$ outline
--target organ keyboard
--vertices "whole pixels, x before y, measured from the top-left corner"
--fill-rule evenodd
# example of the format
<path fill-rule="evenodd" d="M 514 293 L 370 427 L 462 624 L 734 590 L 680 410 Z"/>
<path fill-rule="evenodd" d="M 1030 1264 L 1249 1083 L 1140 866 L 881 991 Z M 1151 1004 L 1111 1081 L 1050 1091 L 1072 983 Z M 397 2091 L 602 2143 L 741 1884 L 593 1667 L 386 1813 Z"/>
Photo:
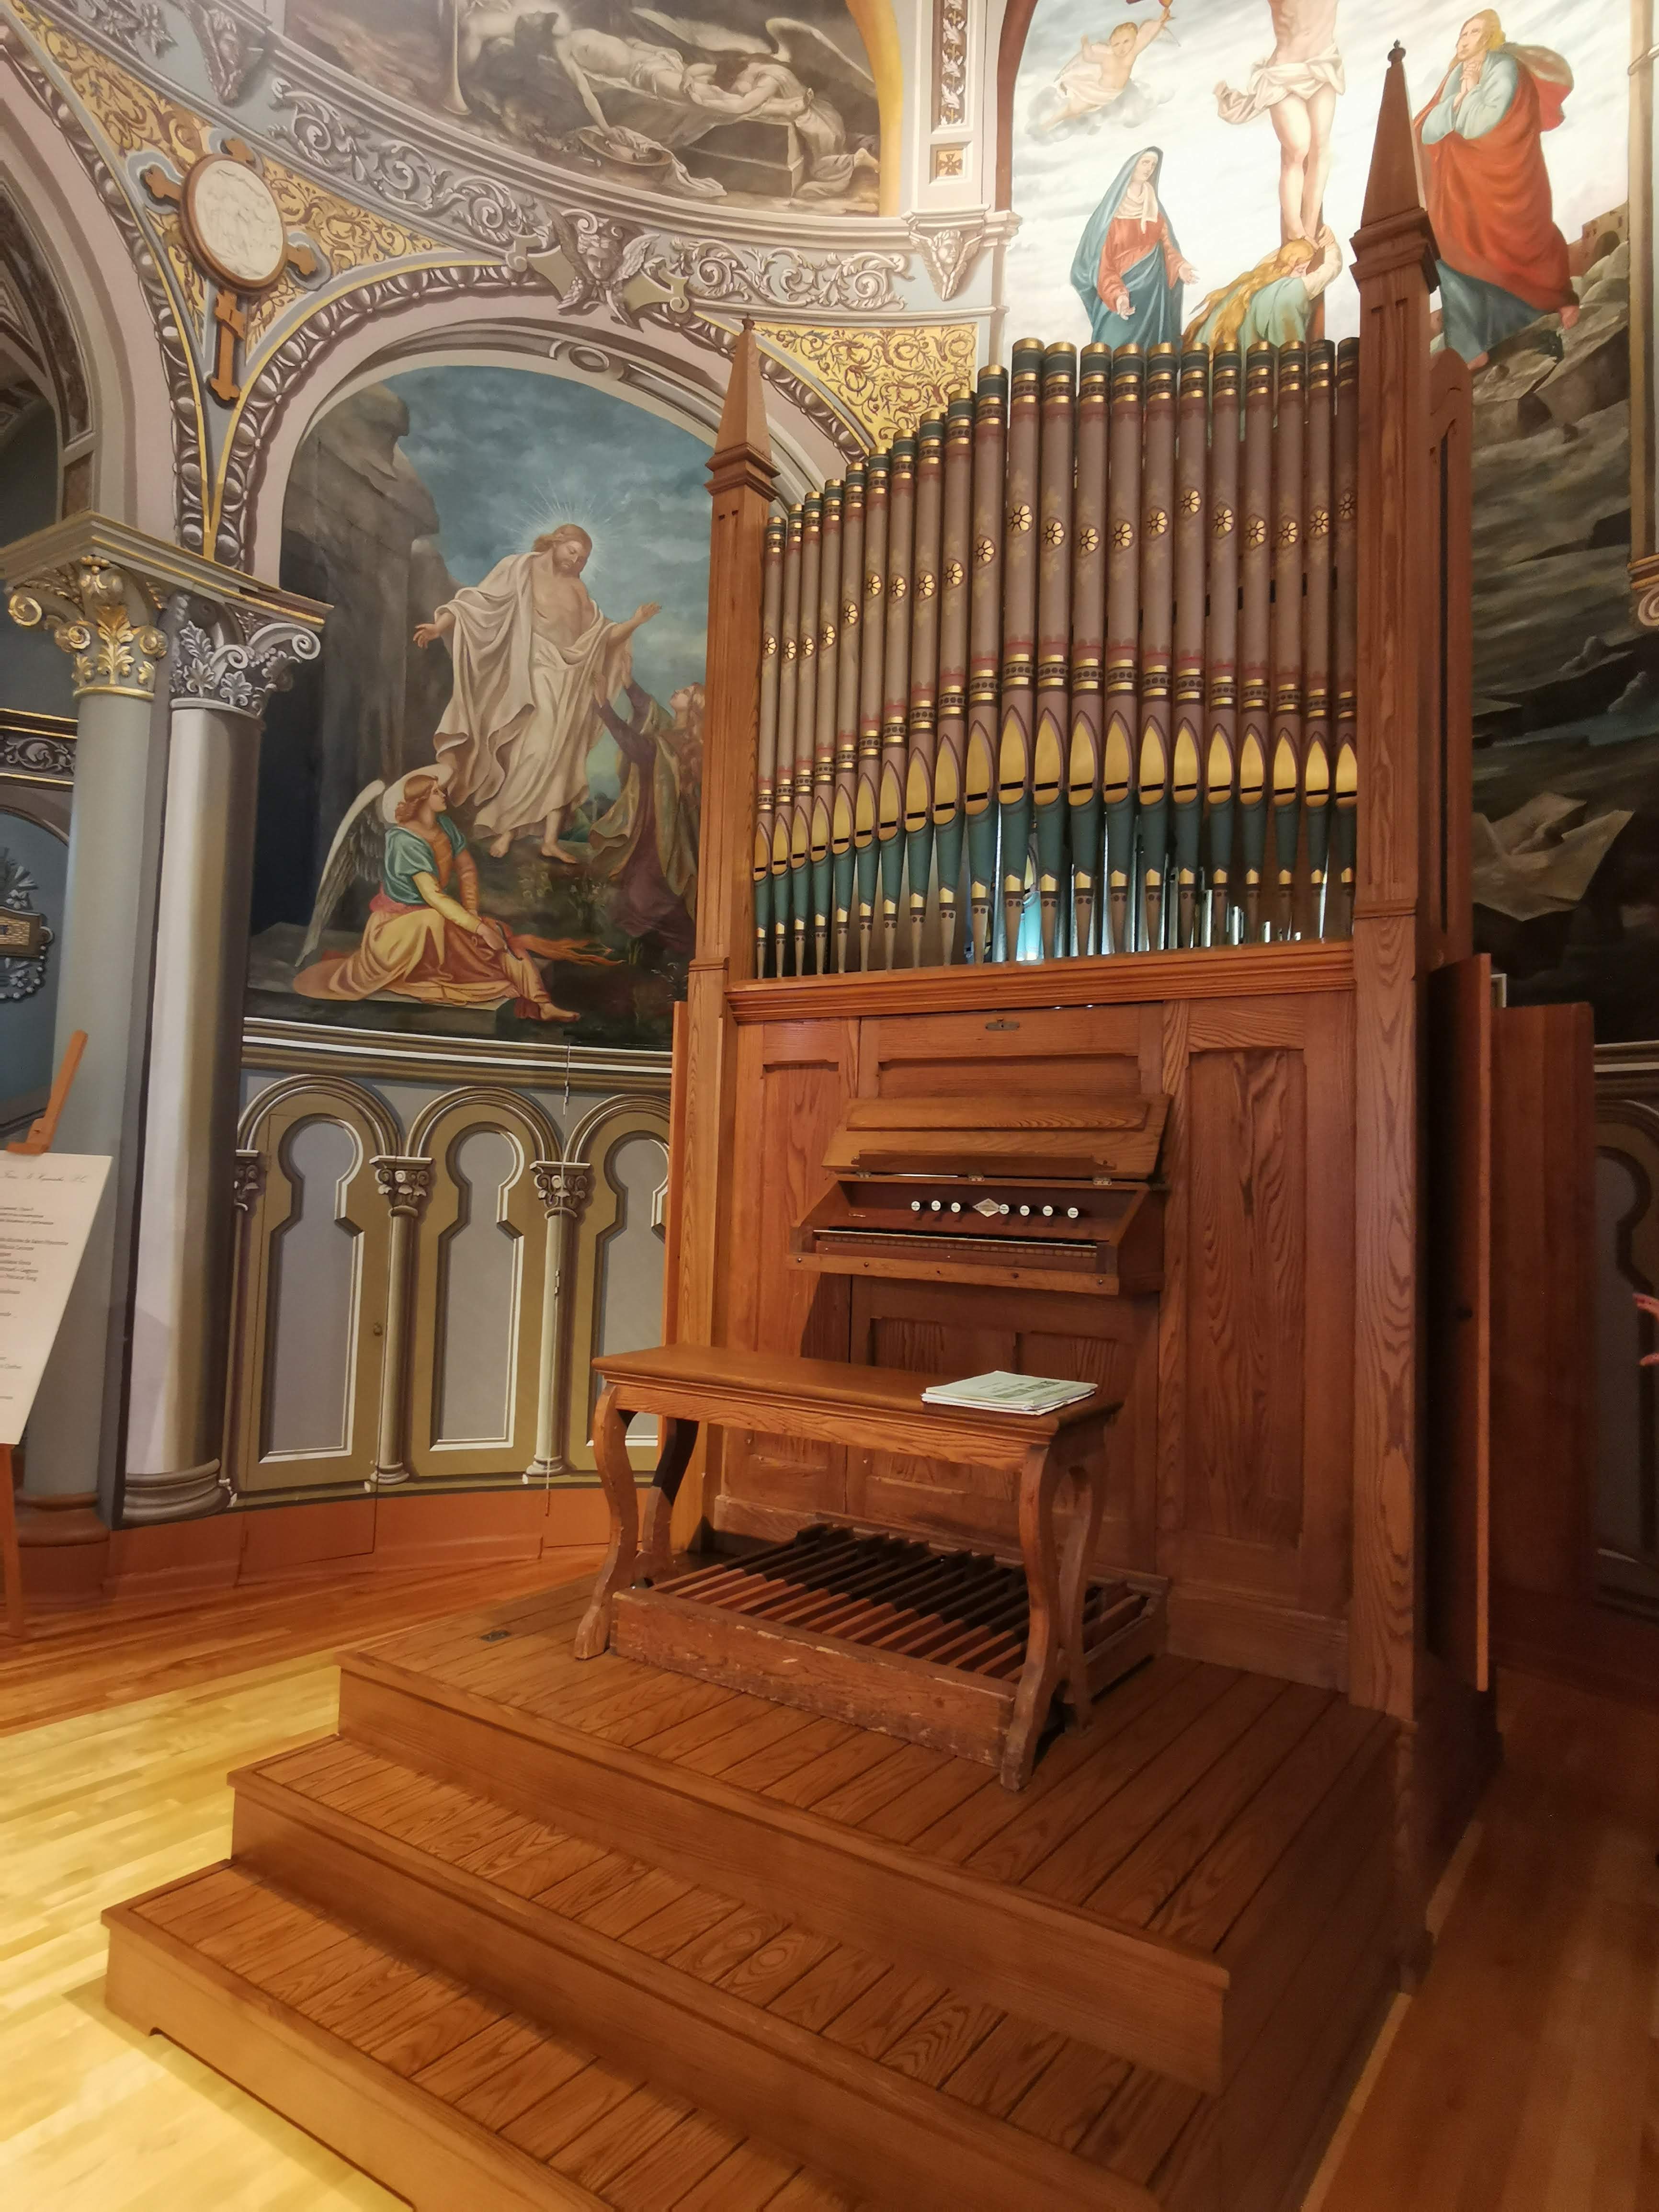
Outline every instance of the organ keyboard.
<path fill-rule="evenodd" d="M 1170 1101 L 1164 1094 L 1054 1097 L 1043 1103 L 985 1095 L 853 1100 L 823 1156 L 836 1182 L 792 1232 L 791 1264 L 828 1273 L 1006 1286 L 1046 1287 L 1104 1295 L 1152 1295 L 1162 1287 L 1162 1189 L 1155 1177 Z"/>

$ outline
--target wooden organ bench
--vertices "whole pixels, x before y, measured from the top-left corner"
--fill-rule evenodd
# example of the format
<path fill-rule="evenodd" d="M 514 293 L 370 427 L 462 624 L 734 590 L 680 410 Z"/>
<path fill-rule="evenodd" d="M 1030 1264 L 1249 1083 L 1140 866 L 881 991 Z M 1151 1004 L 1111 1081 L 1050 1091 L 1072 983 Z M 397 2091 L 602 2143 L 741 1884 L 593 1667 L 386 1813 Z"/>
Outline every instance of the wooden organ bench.
<path fill-rule="evenodd" d="M 1103 1507 L 1103 1433 L 1120 1402 L 1102 1390 L 1048 1418 L 925 1407 L 920 1394 L 930 1378 L 901 1371 L 732 1349 L 673 1346 L 600 1358 L 594 1364 L 606 1382 L 595 1421 L 595 1448 L 613 1519 L 611 1549 L 576 1638 L 577 1656 L 595 1656 L 611 1643 L 622 1656 L 709 1678 L 995 1765 L 1010 1789 L 1027 1781 L 1058 1689 L 1073 1727 L 1087 1728 L 1099 1693 L 1160 1646 L 1162 1609 L 1155 1582 L 1090 1577 Z M 924 1455 L 931 1462 L 1006 1474 L 1016 1490 L 1021 1564 L 1013 1569 L 994 1557 L 844 1528 L 816 1527 L 757 1554 L 676 1574 L 665 1540 L 673 1501 L 701 1425 Z M 664 1436 L 644 1553 L 638 1549 L 635 1480 L 625 1445 L 628 1423 L 641 1412 L 659 1416 Z M 1070 1524 L 1060 1527 L 1056 1506 L 1062 1489 L 1073 1492 Z"/>

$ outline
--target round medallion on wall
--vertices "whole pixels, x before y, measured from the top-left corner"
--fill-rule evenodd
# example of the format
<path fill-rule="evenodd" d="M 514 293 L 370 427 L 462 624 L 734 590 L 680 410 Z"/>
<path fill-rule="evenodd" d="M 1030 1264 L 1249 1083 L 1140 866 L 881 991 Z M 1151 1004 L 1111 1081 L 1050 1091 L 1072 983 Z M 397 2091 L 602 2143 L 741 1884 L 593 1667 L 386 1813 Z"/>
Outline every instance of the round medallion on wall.
<path fill-rule="evenodd" d="M 214 155 L 198 161 L 190 171 L 184 185 L 182 213 L 191 242 L 198 257 L 222 283 L 240 291 L 258 291 L 272 283 L 282 270 L 288 251 L 285 227 L 280 209 L 269 185 L 256 170 L 227 155 Z"/>

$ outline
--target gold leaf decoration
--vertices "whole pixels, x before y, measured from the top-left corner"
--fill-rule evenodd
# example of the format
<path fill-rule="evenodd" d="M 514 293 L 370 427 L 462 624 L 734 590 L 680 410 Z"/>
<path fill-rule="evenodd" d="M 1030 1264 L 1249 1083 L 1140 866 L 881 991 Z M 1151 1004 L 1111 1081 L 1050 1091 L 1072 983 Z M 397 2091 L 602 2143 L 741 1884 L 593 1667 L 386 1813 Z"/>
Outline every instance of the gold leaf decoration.
<path fill-rule="evenodd" d="M 873 448 L 913 433 L 924 415 L 944 412 L 951 390 L 970 380 L 975 362 L 977 329 L 974 323 L 919 325 L 811 326 L 763 322 L 756 328 L 764 349 L 799 366 L 822 390 L 842 416 L 853 423 Z"/>

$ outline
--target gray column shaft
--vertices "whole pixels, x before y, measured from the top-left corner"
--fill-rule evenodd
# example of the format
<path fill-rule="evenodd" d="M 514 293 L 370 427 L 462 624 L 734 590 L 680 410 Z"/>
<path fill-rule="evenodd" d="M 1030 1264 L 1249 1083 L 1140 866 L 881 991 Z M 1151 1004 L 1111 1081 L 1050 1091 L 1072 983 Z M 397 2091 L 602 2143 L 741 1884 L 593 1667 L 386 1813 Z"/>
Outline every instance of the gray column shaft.
<path fill-rule="evenodd" d="M 173 709 L 167 793 L 157 920 L 126 1447 L 125 1520 L 140 1521 L 201 1510 L 214 1503 L 218 1488 L 233 1237 L 230 1162 L 234 1149 L 259 725 L 252 716 L 181 703 Z"/>
<path fill-rule="evenodd" d="M 153 941 L 155 859 L 166 757 L 162 718 L 149 698 L 89 692 L 80 699 L 76 765 L 59 972 L 55 1055 L 59 1061 L 72 1032 L 83 1029 L 89 1040 L 54 1140 L 57 1151 L 112 1156 L 115 1163 L 27 1427 L 26 1462 L 27 1493 L 49 1497 L 97 1492 L 106 1512 L 113 1503 L 131 1273 L 131 1235 L 140 1135 L 137 1079 L 143 1064 Z"/>

